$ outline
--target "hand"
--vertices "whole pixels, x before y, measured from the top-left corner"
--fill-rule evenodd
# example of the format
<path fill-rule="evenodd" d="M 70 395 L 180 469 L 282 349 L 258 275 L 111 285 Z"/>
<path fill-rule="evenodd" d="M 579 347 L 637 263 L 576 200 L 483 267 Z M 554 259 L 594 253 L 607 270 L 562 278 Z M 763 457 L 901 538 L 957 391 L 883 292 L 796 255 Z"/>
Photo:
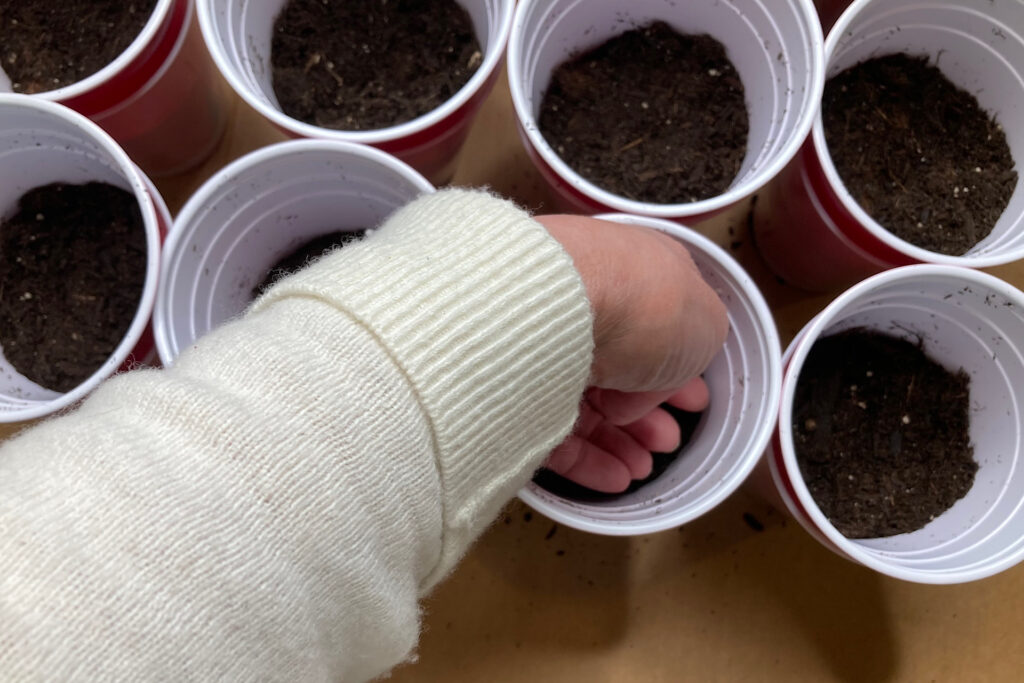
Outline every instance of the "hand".
<path fill-rule="evenodd" d="M 597 491 L 613 493 L 626 489 L 632 479 L 646 478 L 652 467 L 651 452 L 669 452 L 679 446 L 680 431 L 672 416 L 658 407 L 663 401 L 688 411 L 701 411 L 708 405 L 708 389 L 699 376 L 722 347 L 729 327 L 724 305 L 702 278 L 686 248 L 667 235 L 647 228 L 617 224 L 576 216 L 555 215 L 537 218 L 569 253 L 584 282 L 593 309 L 595 349 L 590 388 L 586 394 L 575 431 L 549 456 L 547 467 L 577 483 Z"/>

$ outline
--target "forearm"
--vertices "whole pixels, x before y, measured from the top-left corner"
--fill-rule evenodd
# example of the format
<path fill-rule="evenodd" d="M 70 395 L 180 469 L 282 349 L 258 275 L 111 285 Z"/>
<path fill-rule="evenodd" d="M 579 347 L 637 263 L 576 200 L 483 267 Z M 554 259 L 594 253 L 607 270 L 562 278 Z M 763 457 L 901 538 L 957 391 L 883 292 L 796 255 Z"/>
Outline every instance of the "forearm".
<path fill-rule="evenodd" d="M 148 680 L 162 672 L 176 677 L 323 680 L 338 655 L 371 652 L 379 659 L 400 659 L 415 640 L 415 599 L 424 568 L 437 562 L 440 484 L 431 462 L 429 429 L 397 368 L 380 360 L 381 349 L 368 334 L 346 329 L 341 338 L 318 337 L 325 346 L 310 344 L 309 327 L 333 318 L 321 303 L 305 302 L 223 330 L 171 373 L 144 372 L 114 380 L 76 413 L 43 426 L 11 444 L 0 455 L 0 581 L 2 593 L 0 678 L 91 679 L 104 672 L 114 680 Z M 323 383 L 308 384 L 308 363 L 326 364 L 331 352 L 364 359 L 357 366 L 381 380 L 366 383 L 353 372 L 323 374 Z M 361 399 L 381 411 L 373 416 L 362 415 L 356 399 L 347 408 L 322 396 L 331 392 Z M 396 469 L 407 488 L 400 497 L 388 489 Z M 372 673 L 351 664 L 340 669 L 358 676 Z M 251 340 L 247 329 L 258 324 L 263 340 Z M 385 583 L 378 603 L 369 582 Z M 401 423 L 402 434 L 381 427 Z"/>
<path fill-rule="evenodd" d="M 571 426 L 590 361 L 590 320 L 582 287 L 563 253 L 530 220 L 493 200 L 453 195 L 429 199 L 422 215 L 404 214 L 360 248 L 331 257 L 276 289 L 247 319 L 220 329 L 167 372 L 138 373 L 112 381 L 75 413 L 27 433 L 0 452 L 0 677 L 84 678 L 231 677 L 271 680 L 362 679 L 379 674 L 409 655 L 418 631 L 416 598 L 446 573 L 480 530 Z"/>

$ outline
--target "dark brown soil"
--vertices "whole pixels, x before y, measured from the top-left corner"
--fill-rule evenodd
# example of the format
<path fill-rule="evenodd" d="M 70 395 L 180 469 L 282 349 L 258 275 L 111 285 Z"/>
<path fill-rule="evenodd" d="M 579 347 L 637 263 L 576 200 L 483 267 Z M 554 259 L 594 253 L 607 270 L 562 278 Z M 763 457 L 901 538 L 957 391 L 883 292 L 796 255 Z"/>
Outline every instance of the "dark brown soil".
<path fill-rule="evenodd" d="M 350 0 L 328 3 L 323 0 L 290 0 L 275 21 L 271 58 L 275 93 L 284 113 L 299 120 L 322 127 L 343 130 L 367 130 L 384 128 L 406 122 L 435 109 L 461 89 L 481 65 L 483 54 L 467 12 L 453 0 Z"/>
<path fill-rule="evenodd" d="M 274 265 L 268 272 L 266 276 L 252 291 L 253 297 L 258 297 L 283 278 L 311 264 L 327 253 L 335 249 L 360 240 L 365 236 L 365 229 L 355 231 L 338 231 L 320 236 L 302 245 Z"/>
<path fill-rule="evenodd" d="M 55 184 L 34 189 L 21 197 L 17 213 L 0 225 L 0 347 L 7 360 L 24 376 L 44 387 L 66 393 L 96 372 L 115 350 L 133 321 L 144 283 L 147 263 L 145 231 L 138 203 L 131 193 L 100 182 L 83 185 Z"/>
<path fill-rule="evenodd" d="M 30 94 L 49 91 L 78 82 L 100 70 L 115 59 L 134 41 L 149 19 L 156 5 L 156 0 L 65 0 L 61 2 L 50 0 L 0 0 L 0 64 L 10 79 L 15 92 Z"/>
<path fill-rule="evenodd" d="M 603 189 L 634 200 L 656 203 L 687 203 L 713 197 L 725 191 L 734 180 L 745 157 L 749 125 L 743 84 L 721 43 L 707 35 L 680 35 L 662 21 L 627 32 L 557 67 L 542 102 L 538 122 L 541 133 L 556 152 L 574 171 Z"/>
<path fill-rule="evenodd" d="M 969 438 L 969 377 L 961 370 L 953 374 L 926 356 L 919 346 L 887 335 L 856 329 L 819 340 L 812 348 L 800 376 L 794 401 L 793 435 L 800 468 L 811 494 L 823 512 L 841 533 L 850 538 L 870 538 L 890 536 L 920 529 L 963 497 L 972 486 L 977 468 Z"/>
<path fill-rule="evenodd" d="M 633 492 L 662 475 L 675 460 L 683 454 L 700 421 L 701 413 L 692 413 L 684 411 L 664 403 L 661 407 L 669 412 L 680 426 L 681 435 L 680 448 L 670 453 L 654 453 L 652 471 L 649 476 L 641 480 L 634 480 L 624 492 L 616 494 L 609 494 L 595 491 L 577 484 L 547 469 L 541 469 L 535 475 L 533 481 L 543 488 L 562 497 L 583 502 L 595 502 L 607 500 Z"/>
<path fill-rule="evenodd" d="M 827 81 L 823 103 L 823 120 L 830 154 L 847 188 L 863 209 L 885 228 L 910 243 L 932 251 L 950 255 L 962 255 L 989 234 L 1007 206 L 1018 179 L 1002 127 L 981 109 L 974 96 L 952 84 L 927 58 L 897 54 L 862 62 Z"/>

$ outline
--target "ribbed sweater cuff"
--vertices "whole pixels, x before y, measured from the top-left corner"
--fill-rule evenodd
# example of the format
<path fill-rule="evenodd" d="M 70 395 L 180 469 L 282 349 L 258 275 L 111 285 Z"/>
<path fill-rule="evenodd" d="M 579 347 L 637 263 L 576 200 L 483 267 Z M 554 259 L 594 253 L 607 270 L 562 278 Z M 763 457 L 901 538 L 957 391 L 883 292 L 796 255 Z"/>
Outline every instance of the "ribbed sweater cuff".
<path fill-rule="evenodd" d="M 592 318 L 582 282 L 567 253 L 539 224 L 510 203 L 480 192 L 449 190 L 419 199 L 398 212 L 365 241 L 348 246 L 278 285 L 254 305 L 257 310 L 292 297 L 310 297 L 326 301 L 357 320 L 375 335 L 407 376 L 432 426 L 443 491 L 444 531 L 441 562 L 422 584 L 425 591 L 449 572 L 466 548 L 537 468 L 547 453 L 571 431 L 589 372 L 592 352 Z"/>

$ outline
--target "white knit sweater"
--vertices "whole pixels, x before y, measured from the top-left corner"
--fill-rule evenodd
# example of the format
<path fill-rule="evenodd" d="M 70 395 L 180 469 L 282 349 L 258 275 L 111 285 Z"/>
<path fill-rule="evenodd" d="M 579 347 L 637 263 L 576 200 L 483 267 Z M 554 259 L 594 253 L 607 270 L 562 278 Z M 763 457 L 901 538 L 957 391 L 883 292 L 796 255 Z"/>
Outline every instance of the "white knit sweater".
<path fill-rule="evenodd" d="M 359 681 L 375 677 L 411 656 L 419 632 L 417 600 L 448 573 L 469 545 L 573 425 L 592 356 L 592 320 L 582 283 L 568 256 L 541 226 L 510 204 L 481 193 L 446 191 L 413 202 L 363 243 L 350 245 L 271 290 L 243 319 L 220 328 L 166 371 L 135 372 L 109 381 L 75 412 L 29 431 L 0 448 L 0 680 Z"/>

